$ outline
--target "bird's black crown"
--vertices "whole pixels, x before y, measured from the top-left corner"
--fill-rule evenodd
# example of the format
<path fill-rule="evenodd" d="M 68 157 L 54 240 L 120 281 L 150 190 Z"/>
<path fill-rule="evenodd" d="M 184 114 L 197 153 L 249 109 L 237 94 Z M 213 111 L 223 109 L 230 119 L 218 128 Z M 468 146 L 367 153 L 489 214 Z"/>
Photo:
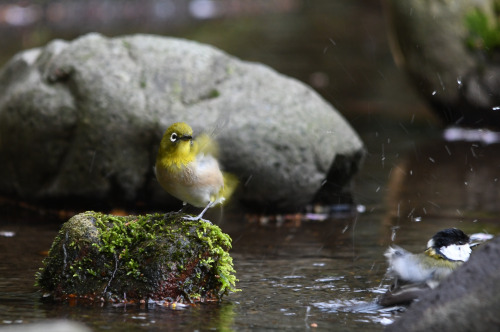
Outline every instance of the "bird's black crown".
<path fill-rule="evenodd" d="M 453 244 L 458 245 L 463 245 L 469 242 L 469 237 L 464 232 L 459 229 L 455 228 L 448 228 L 450 229 L 445 229 L 438 232 L 432 237 L 433 243 L 433 247 L 439 248 L 448 246 Z"/>

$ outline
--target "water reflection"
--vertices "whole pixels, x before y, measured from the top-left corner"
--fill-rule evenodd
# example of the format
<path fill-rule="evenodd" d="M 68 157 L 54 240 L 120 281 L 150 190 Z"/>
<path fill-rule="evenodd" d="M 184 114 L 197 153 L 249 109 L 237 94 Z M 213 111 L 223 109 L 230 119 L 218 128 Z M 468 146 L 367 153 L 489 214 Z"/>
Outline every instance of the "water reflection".
<path fill-rule="evenodd" d="M 83 322 L 90 326 L 93 330 L 100 331 L 110 330 L 117 331 L 130 330 L 131 328 L 141 330 L 148 330 L 152 328 L 160 330 L 207 330 L 212 329 L 225 331 L 230 330 L 234 323 L 234 304 L 226 302 L 219 304 L 201 305 L 193 306 L 183 310 L 174 310 L 170 308 L 164 308 L 160 306 L 128 306 L 124 307 L 104 306 L 78 306 L 72 307 L 65 305 L 53 304 L 55 305 L 44 305 L 45 313 L 47 318 L 56 318 L 65 317 L 72 320 Z"/>
<path fill-rule="evenodd" d="M 40 294 L 33 285 L 34 275 L 42 260 L 40 252 L 48 248 L 58 228 L 36 224 L 16 226 L 16 236 L 0 238 L 1 255 L 0 264 L 0 323 L 6 324 L 27 323 L 50 318 L 66 318 L 82 322 L 96 330 L 151 329 L 167 329 L 190 330 L 212 328 L 220 330 L 271 329 L 282 329 L 302 330 L 315 325 L 319 328 L 334 328 L 347 327 L 351 329 L 378 330 L 381 313 L 367 311 L 351 312 L 344 310 L 331 311 L 319 304 L 337 300 L 346 305 L 372 302 L 376 295 L 374 289 L 378 288 L 385 269 L 379 265 L 382 249 L 376 244 L 381 228 L 376 216 L 359 216 L 321 222 L 285 223 L 280 226 L 243 223 L 241 217 L 228 215 L 221 227 L 233 237 L 232 253 L 241 291 L 228 295 L 220 304 L 205 304 L 189 307 L 184 310 L 174 310 L 160 306 L 128 306 L 96 305 L 92 306 L 42 303 Z M 21 259 L 18 252 L 24 252 Z M 38 240 L 43 233 L 43 241 Z"/>
<path fill-rule="evenodd" d="M 411 151 L 393 168 L 388 185 L 388 201 L 389 215 L 401 219 L 408 219 L 419 222 L 422 218 L 436 216 L 478 220 L 480 218 L 497 215 L 500 210 L 498 203 L 500 191 L 500 144 L 492 144 L 488 145 L 474 142 L 449 142 L 441 140 L 424 144 Z"/>
<path fill-rule="evenodd" d="M 379 154 L 374 155 L 362 171 L 361 180 L 372 175 L 381 189 L 373 197 L 375 203 L 368 203 L 366 211 L 324 221 L 269 223 L 264 225 L 245 221 L 243 216 L 227 213 L 219 226 L 233 238 L 232 253 L 241 292 L 230 294 L 219 304 L 205 304 L 178 311 L 158 306 L 103 306 L 69 306 L 65 304 L 43 304 L 33 284 L 33 277 L 43 257 L 40 253 L 48 248 L 59 227 L 57 224 L 27 223 L 2 224 L 0 231 L 13 232 L 13 237 L 0 236 L 0 321 L 5 324 L 26 323 L 48 318 L 66 317 L 83 322 L 97 331 L 104 330 L 173 328 L 187 330 L 210 328 L 225 330 L 276 329 L 302 330 L 312 328 L 358 330 L 381 330 L 383 325 L 391 322 L 398 314 L 391 311 L 384 311 L 374 306 L 374 301 L 388 283 L 384 278 L 386 264 L 382 252 L 393 241 L 414 252 L 422 250 L 429 237 L 438 230 L 447 227 L 458 227 L 469 233 L 486 231 L 494 234 L 498 232 L 497 214 L 499 207 L 494 204 L 498 196 L 496 177 L 500 166 L 499 145 L 487 145 L 470 142 L 449 142 L 442 140 L 431 140 L 392 151 L 386 149 L 387 158 L 382 165 Z M 365 193 L 374 188 L 373 183 L 365 182 L 355 190 Z"/>
<path fill-rule="evenodd" d="M 426 242 L 434 233 L 442 229 L 452 227 L 460 228 L 467 234 L 483 232 L 497 235 L 500 231 L 497 221 L 500 210 L 498 203 L 500 192 L 500 144 L 488 144 L 471 141 L 448 141 L 444 139 L 434 139 L 418 145 L 404 153 L 391 169 L 385 197 L 387 212 L 384 218 L 385 232 L 383 246 L 393 242 L 405 245 L 407 249 L 419 251 L 423 250 Z M 420 240 L 414 236 L 420 231 Z"/>

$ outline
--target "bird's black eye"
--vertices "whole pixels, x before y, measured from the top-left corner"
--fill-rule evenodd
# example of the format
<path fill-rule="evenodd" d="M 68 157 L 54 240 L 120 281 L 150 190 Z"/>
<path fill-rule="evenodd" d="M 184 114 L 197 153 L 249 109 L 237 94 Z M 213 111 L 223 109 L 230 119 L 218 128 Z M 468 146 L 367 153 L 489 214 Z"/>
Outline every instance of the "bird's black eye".
<path fill-rule="evenodd" d="M 178 138 L 178 137 L 177 133 L 172 133 L 170 138 L 171 142 L 176 142 Z"/>

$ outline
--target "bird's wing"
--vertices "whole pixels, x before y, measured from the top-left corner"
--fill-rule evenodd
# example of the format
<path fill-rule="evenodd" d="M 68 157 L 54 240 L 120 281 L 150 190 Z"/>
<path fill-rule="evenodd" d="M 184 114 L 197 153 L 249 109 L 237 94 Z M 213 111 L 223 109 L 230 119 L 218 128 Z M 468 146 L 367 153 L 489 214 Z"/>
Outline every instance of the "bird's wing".
<path fill-rule="evenodd" d="M 197 154 L 201 154 L 210 155 L 216 158 L 218 157 L 219 153 L 219 149 L 216 141 L 212 139 L 209 135 L 205 134 L 201 134 L 196 138 L 195 142 L 196 146 L 195 149 L 196 149 L 195 153 Z"/>

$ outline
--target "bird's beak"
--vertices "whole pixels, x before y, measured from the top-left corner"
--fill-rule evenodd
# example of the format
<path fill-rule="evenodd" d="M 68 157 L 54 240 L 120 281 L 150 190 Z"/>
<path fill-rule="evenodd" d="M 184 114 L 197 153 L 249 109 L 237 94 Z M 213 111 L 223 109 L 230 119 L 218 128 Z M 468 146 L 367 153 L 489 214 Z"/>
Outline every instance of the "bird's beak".
<path fill-rule="evenodd" d="M 188 135 L 184 135 L 180 137 L 180 140 L 184 140 L 187 141 L 192 139 L 192 136 Z"/>

